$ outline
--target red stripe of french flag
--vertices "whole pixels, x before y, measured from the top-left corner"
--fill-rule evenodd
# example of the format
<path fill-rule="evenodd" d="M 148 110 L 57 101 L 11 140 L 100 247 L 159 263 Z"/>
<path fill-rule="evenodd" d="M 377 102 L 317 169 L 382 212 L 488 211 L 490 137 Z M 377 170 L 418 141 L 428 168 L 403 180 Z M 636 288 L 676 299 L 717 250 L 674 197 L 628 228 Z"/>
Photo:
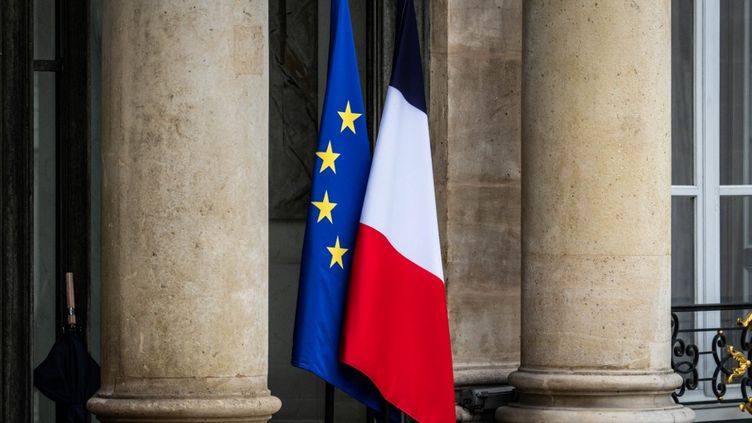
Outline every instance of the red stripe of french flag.
<path fill-rule="evenodd" d="M 451 352 L 435 200 L 427 115 L 409 103 L 398 89 L 389 86 L 376 145 L 354 253 L 343 335 L 341 360 L 369 377 L 387 401 L 421 423 L 447 423 L 455 421 L 454 396 Z"/>

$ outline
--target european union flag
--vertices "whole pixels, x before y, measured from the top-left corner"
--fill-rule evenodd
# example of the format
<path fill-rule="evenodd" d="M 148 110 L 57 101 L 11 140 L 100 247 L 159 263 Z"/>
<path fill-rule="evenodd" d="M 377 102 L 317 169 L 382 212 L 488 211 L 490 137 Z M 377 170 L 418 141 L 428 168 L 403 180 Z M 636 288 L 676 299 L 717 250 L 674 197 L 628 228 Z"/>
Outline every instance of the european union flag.
<path fill-rule="evenodd" d="M 380 410 L 382 398 L 368 378 L 339 362 L 340 339 L 353 250 L 370 167 L 371 156 L 348 4 L 347 0 L 332 0 L 332 6 L 328 76 L 312 182 L 311 196 L 302 258 L 292 360 L 294 366 L 308 370 L 375 410 Z"/>

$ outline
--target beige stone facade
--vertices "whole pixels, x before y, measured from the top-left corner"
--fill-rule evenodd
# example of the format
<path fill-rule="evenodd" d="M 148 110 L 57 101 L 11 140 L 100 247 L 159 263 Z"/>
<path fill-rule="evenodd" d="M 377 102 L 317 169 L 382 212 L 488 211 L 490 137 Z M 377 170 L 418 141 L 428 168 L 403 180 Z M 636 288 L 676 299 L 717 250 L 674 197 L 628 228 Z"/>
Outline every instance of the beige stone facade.
<path fill-rule="evenodd" d="M 512 384 L 521 394 L 519 401 L 495 412 L 500 422 L 691 422 L 695 415 L 672 401 L 670 394 L 681 381 L 670 368 L 670 112 L 670 1 L 605 2 L 494 0 L 435 0 L 426 8 L 429 23 L 426 69 L 437 198 L 457 387 Z M 269 109 L 268 2 L 262 0 L 217 2 L 132 0 L 105 3 L 103 15 L 103 325 L 103 388 L 88 406 L 104 422 L 178 421 L 263 422 L 281 407 L 267 386 L 269 217 L 267 148 Z M 480 420 L 479 415 L 458 407 L 459 420 Z"/>
<path fill-rule="evenodd" d="M 430 114 L 441 221 L 445 258 L 448 305 L 451 324 L 456 385 L 474 385 L 488 383 L 503 383 L 519 361 L 520 229 L 520 118 L 519 114 L 521 41 L 521 3 L 504 1 L 474 2 L 446 0 L 431 5 L 431 23 Z"/>

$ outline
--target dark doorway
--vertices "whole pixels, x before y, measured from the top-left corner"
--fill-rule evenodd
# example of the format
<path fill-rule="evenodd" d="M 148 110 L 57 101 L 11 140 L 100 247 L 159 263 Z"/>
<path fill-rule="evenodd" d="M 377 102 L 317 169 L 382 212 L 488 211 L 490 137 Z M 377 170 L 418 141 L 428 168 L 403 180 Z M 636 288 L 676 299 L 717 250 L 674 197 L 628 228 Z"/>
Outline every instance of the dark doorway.
<path fill-rule="evenodd" d="M 34 392 L 31 369 L 44 357 L 63 327 L 64 298 L 62 284 L 64 273 L 69 271 L 75 274 L 77 311 L 80 327 L 88 328 L 90 261 L 90 211 L 89 54 L 89 1 L 37 0 L 4 0 L 0 9 L 1 46 L 0 67 L 0 98 L 3 104 L 0 125 L 0 182 L 2 186 L 0 201 L 2 252 L 0 263 L 3 278 L 0 302 L 3 335 L 0 356 L 3 366 L 0 388 L 0 420 L 8 422 L 57 421 L 53 404 L 38 407 L 43 400 Z"/>

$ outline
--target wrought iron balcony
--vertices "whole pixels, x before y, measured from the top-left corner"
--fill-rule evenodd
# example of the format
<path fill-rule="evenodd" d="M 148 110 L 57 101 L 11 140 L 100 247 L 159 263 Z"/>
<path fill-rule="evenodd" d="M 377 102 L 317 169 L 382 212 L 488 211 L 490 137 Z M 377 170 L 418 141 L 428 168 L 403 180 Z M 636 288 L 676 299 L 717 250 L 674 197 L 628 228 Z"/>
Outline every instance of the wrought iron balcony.
<path fill-rule="evenodd" d="M 683 383 L 673 394 L 674 400 L 684 405 L 689 405 L 733 403 L 738 404 L 741 411 L 752 412 L 752 335 L 749 331 L 752 327 L 752 304 L 710 304 L 678 306 L 672 307 L 672 369 L 683 377 Z"/>

